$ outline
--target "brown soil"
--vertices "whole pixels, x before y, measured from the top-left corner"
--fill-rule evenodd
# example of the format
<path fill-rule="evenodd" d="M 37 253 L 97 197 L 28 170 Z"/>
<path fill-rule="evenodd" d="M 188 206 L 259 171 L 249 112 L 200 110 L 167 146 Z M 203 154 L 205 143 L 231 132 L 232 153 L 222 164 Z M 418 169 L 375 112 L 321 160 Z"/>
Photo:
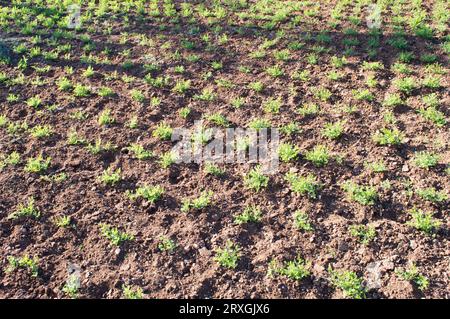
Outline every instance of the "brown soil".
<path fill-rule="evenodd" d="M 398 146 L 379 146 L 372 141 L 372 135 L 384 125 L 382 102 L 387 92 L 395 92 L 393 66 L 400 51 L 388 44 L 393 37 L 391 25 L 384 31 L 376 59 L 367 56 L 368 31 L 363 20 L 360 26 L 352 26 L 346 19 L 333 30 L 326 23 L 334 4 L 322 4 L 319 17 L 307 19 L 300 27 L 285 30 L 285 36 L 260 60 L 248 56 L 266 40 L 276 37 L 276 30 L 267 30 L 258 25 L 240 28 L 225 21 L 210 25 L 201 17 L 190 23 L 181 17 L 179 23 L 147 17 L 142 21 L 136 13 L 129 13 L 129 24 L 124 23 L 124 13 L 109 19 L 95 18 L 88 24 L 94 56 L 107 57 L 102 51 L 109 47 L 111 64 L 91 63 L 96 75 L 87 79 L 81 75 L 88 65 L 80 60 L 84 44 L 78 39 L 59 39 L 59 43 L 72 45 L 70 60 L 62 55 L 54 62 L 41 57 L 29 58 L 24 84 L 0 84 L 0 112 L 11 121 L 26 122 L 30 126 L 50 124 L 54 133 L 50 138 L 37 139 L 26 133 L 12 135 L 0 126 L 0 154 L 21 153 L 22 163 L 16 166 L 7 165 L 0 172 L 0 298 L 66 298 L 63 290 L 70 263 L 81 267 L 80 298 L 121 298 L 123 284 L 142 288 L 147 298 L 339 298 L 344 295 L 330 283 L 329 267 L 354 271 L 363 278 L 370 298 L 450 298 L 448 217 L 448 202 L 433 204 L 408 191 L 431 186 L 449 194 L 448 158 L 448 125 L 438 127 L 418 114 L 424 95 L 435 92 L 441 101 L 440 109 L 447 115 L 449 74 L 442 75 L 442 87 L 437 89 L 419 88 L 407 97 L 408 105 L 394 108 L 398 128 L 405 134 L 404 143 Z M 125 147 L 138 142 L 157 155 L 170 150 L 174 143 L 152 137 L 154 126 L 163 121 L 174 127 L 189 127 L 204 115 L 218 112 L 228 118 L 234 127 L 246 127 L 251 118 L 269 118 L 274 127 L 297 121 L 303 132 L 281 138 L 298 146 L 302 155 L 295 162 L 281 163 L 279 173 L 270 176 L 269 187 L 258 193 L 244 187 L 243 177 L 249 170 L 249 165 L 227 164 L 225 177 L 205 175 L 200 164 L 175 164 L 166 169 L 161 168 L 156 157 L 146 161 L 136 160 Z M 426 65 L 418 59 L 423 53 L 435 54 L 448 74 L 447 56 L 442 48 L 443 35 L 426 40 L 408 33 L 409 49 L 415 57 L 411 63 L 412 75 L 418 81 L 424 78 Z M 268 265 L 273 258 L 282 261 L 291 260 L 298 255 L 311 262 L 311 276 L 299 282 L 280 276 L 267 277 Z M 303 175 L 313 172 L 322 185 L 317 200 L 295 195 L 282 176 L 292 169 Z M 380 198 L 372 207 L 350 201 L 340 186 L 346 179 L 379 187 Z M 343 55 L 346 28 L 357 29 L 359 42 L 342 71 L 345 77 L 338 81 L 332 81 L 326 76 L 333 68 L 329 62 L 333 55 Z M 62 76 L 91 87 L 95 93 L 99 87 L 108 86 L 117 94 L 111 97 L 74 98 L 73 94 L 59 91 L 56 82 Z M 443 225 L 432 237 L 409 226 L 409 211 L 414 207 L 433 212 Z M 361 68 L 363 61 L 382 61 L 384 69 L 375 72 L 379 84 L 371 90 L 376 101 L 356 101 L 351 90 L 365 87 L 367 71 Z M 82 146 L 68 146 L 67 139 L 68 128 L 73 128 L 91 143 L 100 138 L 117 146 L 115 151 L 94 155 Z M 214 262 L 215 250 L 224 246 L 228 239 L 242 247 L 237 269 L 225 269 Z M 51 165 L 44 175 L 51 176 L 64 172 L 68 178 L 59 182 L 44 180 L 41 175 L 25 172 L 26 159 L 42 154 L 51 157 Z M 165 194 L 154 204 L 129 200 L 124 193 L 144 184 L 164 186 Z M 303 154 L 317 144 L 324 144 L 335 154 L 343 157 L 343 163 L 333 160 L 319 169 L 304 158 Z M 155 56 L 162 68 L 153 75 L 170 77 L 170 86 L 155 89 L 145 82 L 144 58 L 147 54 Z M 423 291 L 396 275 L 395 270 L 407 267 L 412 261 L 429 280 L 429 287 Z M 214 190 L 213 205 L 202 210 L 184 213 L 179 210 L 185 198 L 197 196 L 204 190 Z M 23 267 L 9 273 L 7 256 L 22 256 L 26 254 L 39 257 L 39 275 L 35 278 Z M 119 247 L 113 245 L 100 233 L 100 223 L 107 223 L 133 235 L 135 239 Z M 233 218 L 251 203 L 263 207 L 263 217 L 260 223 L 236 225 Z M 436 151 L 441 157 L 439 165 L 428 170 L 417 168 L 412 161 L 414 153 L 421 150 Z M 9 219 L 8 215 L 32 196 L 42 214 L 40 218 Z M 372 224 L 377 231 L 376 239 L 364 246 L 348 232 L 352 224 Z M 344 136 L 335 141 L 321 136 L 324 123 L 346 120 Z M 292 214 L 298 209 L 308 212 L 315 232 L 301 232 L 293 226 Z M 106 186 L 97 179 L 107 167 L 122 168 L 122 180 L 116 186 Z M 292 50 L 289 61 L 278 62 L 271 53 L 286 48 L 294 39 L 306 43 L 302 50 Z M 279 114 L 265 114 L 260 106 L 270 97 L 282 97 L 283 104 Z M 19 35 L 20 26 L 12 24 L 8 30 L 1 31 L 0 38 L 18 37 L 30 48 L 31 35 Z M 320 105 L 320 115 L 304 117 L 295 111 L 299 105 L 312 102 Z M 59 104 L 55 111 L 37 111 L 25 103 L 36 94 L 46 105 Z M 363 163 L 383 159 L 390 171 L 382 174 L 370 173 Z M 177 79 L 191 79 L 191 88 L 184 96 L 170 91 Z M 311 66 L 306 58 L 317 44 L 329 48 L 330 52 L 318 54 L 319 63 Z M 97 122 L 98 114 L 109 107 L 116 124 L 101 127 Z M 310 88 L 327 87 L 332 93 L 331 99 L 324 103 L 313 96 Z M 162 235 L 178 243 L 174 253 L 161 252 L 158 247 Z M 210 103 L 193 98 L 206 87 L 213 87 L 217 97 Z M 68 229 L 55 226 L 54 217 L 69 215 L 75 226 Z M 275 80 L 263 70 L 276 64 L 282 66 L 286 74 Z M 379 265 L 380 287 L 370 288 L 372 263 Z M 309 70 L 311 79 L 308 83 L 290 79 L 290 75 L 297 71 Z M 216 24 L 221 26 L 229 41 L 218 46 L 213 29 Z M 171 55 L 177 50 L 185 58 L 190 54 L 199 54 L 199 62 L 178 61 Z M 21 72 L 13 66 L 0 65 L 0 71 L 13 78 Z M 130 98 L 131 89 L 141 90 L 147 98 L 142 104 Z M 332 40 L 328 43 L 318 43 L 313 39 L 325 28 Z M 144 34 L 154 41 L 152 47 L 139 44 L 135 34 Z M 260 81 L 266 86 L 260 94 L 248 89 L 248 83 Z M 244 97 L 246 103 L 238 110 L 229 105 L 233 97 Z M 359 109 L 353 114 L 344 113 L 338 105 L 355 104 Z M 231 88 L 217 87 L 216 79 L 228 79 L 235 85 Z M 131 130 L 124 124 L 137 115 L 140 127 Z M 177 112 L 186 105 L 193 110 L 185 121 Z M 74 120 L 71 115 L 80 109 L 88 116 L 85 121 Z M 207 33 L 215 46 L 209 49 L 199 36 Z M 51 29 L 39 27 L 44 41 L 52 36 Z M 31 66 L 51 66 L 50 71 L 39 74 Z M 184 40 L 195 42 L 197 48 L 190 50 L 182 47 Z M 136 81 L 128 84 L 119 79 L 122 75 L 137 77 Z M 150 106 L 150 98 L 156 96 L 163 102 L 157 107 Z M 221 60 L 223 69 L 213 71 L 210 63 Z M 40 86 L 27 83 L 38 76 L 46 83 Z M 6 102 L 8 94 L 20 95 L 18 102 Z M 43 41 L 39 46 L 43 52 L 55 49 Z M 185 74 L 174 73 L 175 65 L 184 65 Z M 122 32 L 129 32 L 128 43 L 120 43 Z M 135 65 L 125 70 L 121 65 L 129 59 Z M 106 22 L 112 27 L 112 34 L 103 34 Z M 114 70 L 119 73 L 118 79 L 107 80 Z M 240 72 L 239 66 L 249 66 L 251 73 Z M 75 72 L 70 76 L 63 70 L 71 65 Z M 392 185 L 389 189 L 379 186 L 386 180 Z M 213 76 L 205 80 L 203 75 L 210 70 Z M 429 12 L 432 1 L 423 1 Z M 186 31 L 199 29 L 198 36 Z M 351 9 L 344 11 L 344 17 L 351 15 Z M 286 28 L 288 24 L 280 23 L 276 28 Z M 120 55 L 128 48 L 130 56 Z M 75 34 L 89 33 L 86 28 Z"/>

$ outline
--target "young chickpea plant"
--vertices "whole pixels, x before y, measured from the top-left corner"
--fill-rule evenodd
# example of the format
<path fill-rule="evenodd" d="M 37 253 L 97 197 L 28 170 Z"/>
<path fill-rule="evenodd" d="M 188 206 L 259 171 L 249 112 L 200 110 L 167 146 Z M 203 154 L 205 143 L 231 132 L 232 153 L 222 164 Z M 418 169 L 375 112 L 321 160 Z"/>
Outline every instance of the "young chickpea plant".
<path fill-rule="evenodd" d="M 322 135 L 330 139 L 338 139 L 342 134 L 344 130 L 344 122 L 336 122 L 334 123 L 326 123 L 322 132 Z"/>
<path fill-rule="evenodd" d="M 161 199 L 161 198 L 164 193 L 164 188 L 158 185 L 159 186 L 152 186 L 144 185 L 142 186 L 137 188 L 135 192 L 131 192 L 129 191 L 127 192 L 127 196 L 132 200 L 137 200 L 135 199 L 141 198 L 147 201 L 152 204 Z"/>
<path fill-rule="evenodd" d="M 292 280 L 299 281 L 311 275 L 310 269 L 311 267 L 311 262 L 303 260 L 299 255 L 296 259 L 284 263 L 280 266 L 274 258 L 269 264 L 268 276 L 272 277 L 276 275 L 284 276 Z"/>
<path fill-rule="evenodd" d="M 273 99 L 274 98 L 269 98 L 263 105 L 263 110 L 267 113 L 277 114 L 281 111 L 280 110 L 282 103 L 281 98 Z"/>
<path fill-rule="evenodd" d="M 73 87 L 73 85 L 71 81 L 65 77 L 63 77 L 59 79 L 57 83 L 59 90 L 66 92 L 70 91 Z"/>
<path fill-rule="evenodd" d="M 252 205 L 253 206 L 249 206 L 245 207 L 244 211 L 236 216 L 234 220 L 235 223 L 241 225 L 239 224 L 252 223 L 257 223 L 261 221 L 262 217 L 262 211 L 260 207 Z"/>
<path fill-rule="evenodd" d="M 343 190 L 347 193 L 350 199 L 359 203 L 365 205 L 369 206 L 374 205 L 378 198 L 378 192 L 374 187 L 370 186 L 359 185 L 350 181 L 346 181 L 342 186 Z"/>
<path fill-rule="evenodd" d="M 129 145 L 128 150 L 132 153 L 133 153 L 134 158 L 138 159 L 139 160 L 147 160 L 153 157 L 153 153 L 151 151 L 145 150 L 145 148 L 141 145 L 136 143 Z"/>
<path fill-rule="evenodd" d="M 51 136 L 53 132 L 52 127 L 48 125 L 43 125 L 45 126 L 39 125 L 38 125 L 29 129 L 30 134 L 35 138 L 40 139 L 46 138 Z"/>
<path fill-rule="evenodd" d="M 342 290 L 343 294 L 347 297 L 353 299 L 362 299 L 366 298 L 367 291 L 363 284 L 363 279 L 359 277 L 355 272 L 343 270 L 341 271 L 333 270 L 330 264 L 328 268 L 328 272 L 330 276 L 331 283 L 336 287 Z"/>
<path fill-rule="evenodd" d="M 248 188 L 258 192 L 263 189 L 267 187 L 269 182 L 269 177 L 263 174 L 260 166 L 257 166 L 251 170 L 250 171 L 244 178 L 244 185 Z"/>
<path fill-rule="evenodd" d="M 257 93 L 259 93 L 263 91 L 264 89 L 264 84 L 262 82 L 258 81 L 254 82 L 252 82 L 248 84 L 248 88 L 252 90 Z"/>
<path fill-rule="evenodd" d="M 440 111 L 435 107 L 429 106 L 431 107 L 423 108 L 419 109 L 418 112 L 423 118 L 434 123 L 436 126 L 440 127 L 444 127 L 447 123 L 447 121 L 444 113 Z"/>
<path fill-rule="evenodd" d="M 216 113 L 215 114 L 207 115 L 205 117 L 207 120 L 219 126 L 226 127 L 228 127 L 230 124 L 229 120 L 224 116 L 222 114 Z"/>
<path fill-rule="evenodd" d="M 302 131 L 297 122 L 292 122 L 285 125 L 279 127 L 279 131 L 284 134 L 288 136 L 290 136 L 299 133 Z"/>
<path fill-rule="evenodd" d="M 330 155 L 327 147 L 323 145 L 317 145 L 311 150 L 306 152 L 305 154 L 305 158 L 313 163 L 315 166 L 320 167 L 325 165 L 328 164 Z"/>
<path fill-rule="evenodd" d="M 382 128 L 373 135 L 372 137 L 375 143 L 376 143 L 383 146 L 386 145 L 390 146 L 393 145 L 398 145 L 402 143 L 404 138 L 403 134 L 397 129 L 395 127 L 394 129 Z"/>
<path fill-rule="evenodd" d="M 37 109 L 42 105 L 42 101 L 40 97 L 39 96 L 36 96 L 29 98 L 26 103 L 28 104 L 27 105 L 35 109 Z"/>
<path fill-rule="evenodd" d="M 95 140 L 95 144 L 90 143 L 86 145 L 87 150 L 91 153 L 94 154 L 98 154 L 102 153 L 111 152 L 115 150 L 116 148 L 116 146 L 115 146 L 109 142 L 103 143 L 104 142 L 100 139 Z"/>
<path fill-rule="evenodd" d="M 102 174 L 99 178 L 100 181 L 106 185 L 113 186 L 115 185 L 122 180 L 121 174 L 121 170 L 120 168 L 115 170 L 111 167 L 110 167 L 105 170 L 104 170 Z"/>
<path fill-rule="evenodd" d="M 8 264 L 6 271 L 8 273 L 15 271 L 18 268 L 24 268 L 28 270 L 31 274 L 32 277 L 38 277 L 39 273 L 39 260 L 36 256 L 32 258 L 29 257 L 29 255 L 25 255 L 19 258 L 12 256 L 7 256 Z"/>
<path fill-rule="evenodd" d="M 134 236 L 131 235 L 124 232 L 119 231 L 119 229 L 111 226 L 107 224 L 100 224 L 100 230 L 102 235 L 110 241 L 113 245 L 118 246 L 119 246 L 126 242 L 134 240 Z"/>
<path fill-rule="evenodd" d="M 59 173 L 50 175 L 46 175 L 40 176 L 40 180 L 46 181 L 52 183 L 60 183 L 67 180 L 68 179 L 68 175 L 64 172 Z"/>
<path fill-rule="evenodd" d="M 385 110 L 384 113 L 383 118 L 385 123 L 388 124 L 392 124 L 392 125 L 397 123 L 397 120 L 394 113 L 393 114 L 392 110 Z"/>
<path fill-rule="evenodd" d="M 93 70 L 92 66 L 88 66 L 86 70 L 82 73 L 83 77 L 89 78 L 93 76 L 95 73 L 94 68 Z"/>
<path fill-rule="evenodd" d="M 276 78 L 280 77 L 284 75 L 284 71 L 283 70 L 280 66 L 276 65 L 269 67 L 266 69 L 267 74 L 274 78 Z"/>
<path fill-rule="evenodd" d="M 170 253 L 174 252 L 175 248 L 176 250 L 177 245 L 174 240 L 164 236 L 163 236 L 159 238 L 161 239 L 160 240 L 158 244 L 158 249 L 162 252 L 166 252 L 166 251 Z"/>
<path fill-rule="evenodd" d="M 293 73 L 292 78 L 294 80 L 300 81 L 303 82 L 308 82 L 310 79 L 310 72 L 308 70 L 304 70 L 302 71 L 297 71 Z"/>
<path fill-rule="evenodd" d="M 300 210 L 298 210 L 293 214 L 294 224 L 295 228 L 300 229 L 298 230 L 310 232 L 314 231 L 314 228 L 311 223 L 308 214 Z"/>
<path fill-rule="evenodd" d="M 26 205 L 21 203 L 18 205 L 15 211 L 8 215 L 8 219 L 14 219 L 12 220 L 23 218 L 30 218 L 39 219 L 41 215 L 41 213 L 37 207 L 35 207 L 34 198 L 30 197 Z"/>
<path fill-rule="evenodd" d="M 216 98 L 216 94 L 214 93 L 212 88 L 204 88 L 201 93 L 202 94 L 195 95 L 194 98 L 195 98 L 202 101 L 212 101 Z"/>
<path fill-rule="evenodd" d="M 136 115 L 133 115 L 124 125 L 130 129 L 134 130 L 138 128 L 139 128 L 139 121 Z"/>
<path fill-rule="evenodd" d="M 4 115 L 0 115 L 0 127 L 4 127 L 6 126 L 8 122 L 8 118 Z"/>
<path fill-rule="evenodd" d="M 110 109 L 104 109 L 100 114 L 98 118 L 98 124 L 102 126 L 105 126 L 110 125 L 115 123 L 115 119 L 112 117 Z"/>
<path fill-rule="evenodd" d="M 375 97 L 372 92 L 371 92 L 367 89 L 361 89 L 357 90 L 353 90 L 352 93 L 356 100 L 360 101 L 364 101 L 371 102 L 375 100 Z"/>
<path fill-rule="evenodd" d="M 397 73 L 407 75 L 409 75 L 413 73 L 411 68 L 407 64 L 399 62 L 397 62 L 392 66 L 392 70 Z"/>
<path fill-rule="evenodd" d="M 70 216 L 64 215 L 59 215 L 61 216 L 57 216 L 53 219 L 53 223 L 57 226 L 61 228 L 70 228 L 72 225 L 72 220 Z"/>
<path fill-rule="evenodd" d="M 145 99 L 145 95 L 140 91 L 135 89 L 131 91 L 131 98 L 135 101 L 141 103 L 143 103 Z"/>
<path fill-rule="evenodd" d="M 375 228 L 371 226 L 361 225 L 351 225 L 349 229 L 351 235 L 357 238 L 359 242 L 365 245 L 367 245 L 372 241 L 374 240 L 376 236 L 376 232 Z"/>
<path fill-rule="evenodd" d="M 139 287 L 134 287 L 127 285 L 123 285 L 122 288 L 123 298 L 125 299 L 136 300 L 143 299 L 144 297 L 143 290 Z"/>
<path fill-rule="evenodd" d="M 270 121 L 266 119 L 257 118 L 252 120 L 251 120 L 248 125 L 249 128 L 253 129 L 258 131 L 262 129 L 266 129 L 270 127 L 271 127 L 271 125 Z"/>
<path fill-rule="evenodd" d="M 25 171 L 32 173 L 36 173 L 39 174 L 43 173 L 48 169 L 50 165 L 51 159 L 49 156 L 45 160 L 42 155 L 37 156 L 39 157 L 33 158 L 29 158 L 25 167 Z"/>
<path fill-rule="evenodd" d="M 243 107 L 245 103 L 245 99 L 241 97 L 239 97 L 231 99 L 230 103 L 233 108 L 238 109 L 242 108 Z"/>
<path fill-rule="evenodd" d="M 161 140 L 170 140 L 172 136 L 173 132 L 173 129 L 167 124 L 163 122 L 163 123 L 158 124 L 156 128 L 154 129 L 152 134 L 153 136 L 158 138 Z"/>
<path fill-rule="evenodd" d="M 319 87 L 320 88 L 316 88 L 312 89 L 312 92 L 315 98 L 319 100 L 324 102 L 328 101 L 331 97 L 332 96 L 332 92 L 328 89 L 327 88 Z"/>
<path fill-rule="evenodd" d="M 184 118 L 182 119 L 187 119 L 191 113 L 192 110 L 188 107 L 184 107 L 180 109 L 179 112 L 180 117 Z"/>
<path fill-rule="evenodd" d="M 240 258 L 240 247 L 236 244 L 235 244 L 228 240 L 225 246 L 226 247 L 216 249 L 216 254 L 214 258 L 214 259 L 220 266 L 231 269 L 235 269 L 237 267 L 239 258 Z"/>
<path fill-rule="evenodd" d="M 429 212 L 425 212 L 421 210 L 415 208 L 410 211 L 411 219 L 407 224 L 412 227 L 418 230 L 423 232 L 428 235 L 432 235 L 438 230 L 441 225 L 441 222 L 433 217 L 433 213 Z"/>
<path fill-rule="evenodd" d="M 181 211 L 184 212 L 188 212 L 192 210 L 201 210 L 207 207 L 211 204 L 211 200 L 214 194 L 213 191 L 203 191 L 200 195 L 199 197 L 192 199 L 185 199 L 182 203 Z"/>
<path fill-rule="evenodd" d="M 425 200 L 436 204 L 444 203 L 449 200 L 448 199 L 448 195 L 443 191 L 438 191 L 434 188 L 432 187 L 427 187 L 429 188 L 418 189 L 416 192 L 418 196 Z"/>
<path fill-rule="evenodd" d="M 334 71 L 330 71 L 327 76 L 330 80 L 334 81 L 338 81 L 344 77 L 344 74 L 341 72 L 336 71 L 332 70 Z"/>
<path fill-rule="evenodd" d="M 283 162 L 287 162 L 295 160 L 298 157 L 300 150 L 298 147 L 293 145 L 289 143 L 281 143 L 279 147 L 278 153 L 280 158 Z"/>
<path fill-rule="evenodd" d="M 383 70 L 384 68 L 384 64 L 383 66 L 382 62 L 370 62 L 364 61 L 362 65 L 362 69 L 365 70 L 372 71 L 376 71 Z"/>
<path fill-rule="evenodd" d="M 89 87 L 81 85 L 82 84 L 76 84 L 74 87 L 73 92 L 74 96 L 78 98 L 85 97 L 89 97 L 91 94 L 91 90 Z"/>
<path fill-rule="evenodd" d="M 382 173 L 388 171 L 388 170 L 385 163 L 381 160 L 382 161 L 372 162 L 366 162 L 364 163 L 364 167 L 372 172 L 377 173 Z"/>
<path fill-rule="evenodd" d="M 193 132 L 191 136 L 191 141 L 195 143 L 196 144 L 206 145 L 212 138 L 213 136 L 213 129 L 209 128 L 200 127 Z"/>
<path fill-rule="evenodd" d="M 330 61 L 331 65 L 336 68 L 343 68 L 346 64 L 347 66 L 348 62 L 347 58 L 343 56 L 344 57 L 333 56 Z"/>
<path fill-rule="evenodd" d="M 404 104 L 404 102 L 400 95 L 395 93 L 393 94 L 387 94 L 383 102 L 383 106 L 390 107 L 394 107 L 399 106 Z"/>
<path fill-rule="evenodd" d="M 413 282 L 417 287 L 419 290 L 424 291 L 428 288 L 429 284 L 429 281 L 427 277 L 420 273 L 418 269 L 415 264 L 413 264 L 407 269 L 396 269 L 395 272 L 400 278 L 404 280 Z"/>
<path fill-rule="evenodd" d="M 225 170 L 221 168 L 217 165 L 212 163 L 206 162 L 204 168 L 204 172 L 207 174 L 219 177 L 225 175 Z"/>
<path fill-rule="evenodd" d="M 429 152 L 423 151 L 415 153 L 413 160 L 414 165 L 420 168 L 428 169 L 434 167 L 438 164 L 440 157 L 437 155 Z"/>
<path fill-rule="evenodd" d="M 84 112 L 82 110 L 78 110 L 76 111 L 75 111 L 70 114 L 70 118 L 74 120 L 81 121 L 85 121 L 88 117 L 88 115 Z"/>
<path fill-rule="evenodd" d="M 408 77 L 404 78 L 398 79 L 394 81 L 394 84 L 399 91 L 408 95 L 412 93 L 412 91 L 418 88 L 416 80 L 410 77 Z"/>
<path fill-rule="evenodd" d="M 191 81 L 189 80 L 180 80 L 182 81 L 177 81 L 175 85 L 172 90 L 176 93 L 183 94 L 187 92 L 190 88 L 191 84 Z"/>
<path fill-rule="evenodd" d="M 163 168 L 167 168 L 174 164 L 176 160 L 176 155 L 169 151 L 167 152 L 162 154 L 158 162 L 161 167 Z"/>
<path fill-rule="evenodd" d="M 301 195 L 306 195 L 313 199 L 317 198 L 317 193 L 320 187 L 320 185 L 316 178 L 312 174 L 308 174 L 306 177 L 300 176 L 294 173 L 290 172 L 285 175 L 285 179 L 289 184 L 292 191 Z"/>
<path fill-rule="evenodd" d="M 7 155 L 0 154 L 0 171 L 5 167 L 9 165 L 14 166 L 15 166 L 21 163 L 21 157 L 20 153 L 14 151 Z"/>
<path fill-rule="evenodd" d="M 102 87 L 98 90 L 97 94 L 102 97 L 110 97 L 114 95 L 115 94 L 113 90 L 114 89 L 112 89 L 108 87 Z"/>

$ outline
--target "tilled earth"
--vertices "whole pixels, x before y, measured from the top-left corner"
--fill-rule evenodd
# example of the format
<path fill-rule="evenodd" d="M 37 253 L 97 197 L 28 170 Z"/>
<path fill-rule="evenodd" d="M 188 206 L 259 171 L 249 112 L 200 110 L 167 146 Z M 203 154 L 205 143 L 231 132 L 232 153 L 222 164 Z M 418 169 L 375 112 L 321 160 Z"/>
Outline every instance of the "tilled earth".
<path fill-rule="evenodd" d="M 318 14 L 307 16 L 308 6 L 289 12 L 287 20 L 278 21 L 273 28 L 264 27 L 263 21 L 242 17 L 236 13 L 262 10 L 252 1 L 245 7 L 235 9 L 225 4 L 227 18 L 202 17 L 195 10 L 194 18 L 141 15 L 134 9 L 97 16 L 93 8 L 82 8 L 83 17 L 91 10 L 91 20 L 83 21 L 82 28 L 57 35 L 58 26 L 46 26 L 40 18 L 30 32 L 23 32 L 25 20 L 48 14 L 37 6 L 18 6 L 26 12 L 11 14 L 12 5 L 0 0 L 2 11 L 9 13 L 1 19 L 0 38 L 10 49 L 24 43 L 26 52 L 10 52 L 12 63 L 0 65 L 0 71 L 9 78 L 0 82 L 0 115 L 6 116 L 8 123 L 27 123 L 28 129 L 40 125 L 51 125 L 52 135 L 36 139 L 24 128 L 12 133 L 7 124 L 0 126 L 0 154 L 20 153 L 21 162 L 16 165 L 4 165 L 0 171 L 0 298 L 66 298 L 63 288 L 73 267 L 80 269 L 79 298 L 122 298 L 124 285 L 141 288 L 145 298 L 343 298 L 343 292 L 332 285 L 328 268 L 354 271 L 363 279 L 368 298 L 449 298 L 449 173 L 448 124 L 439 126 L 424 118 L 418 111 L 423 105 L 423 97 L 434 93 L 440 102 L 438 108 L 448 120 L 448 51 L 443 50 L 448 29 L 437 32 L 429 39 L 418 36 L 408 29 L 403 32 L 409 46 L 403 50 L 391 45 L 396 37 L 392 10 L 387 10 L 375 56 L 368 54 L 369 31 L 365 22 L 365 11 L 357 12 L 352 4 L 344 8 L 338 26 L 329 26 L 333 1 L 320 1 Z M 161 140 L 151 134 L 158 124 L 164 122 L 173 127 L 191 127 L 205 115 L 219 113 L 228 119 L 231 127 L 246 127 L 253 118 L 266 118 L 276 128 L 296 121 L 301 131 L 291 135 L 282 134 L 281 140 L 298 146 L 301 154 L 295 161 L 280 164 L 279 171 L 271 176 L 267 187 L 257 193 L 244 185 L 244 178 L 253 164 L 219 164 L 227 173 L 219 177 L 205 173 L 203 164 L 182 163 L 162 168 L 157 157 L 173 148 L 174 142 Z M 282 276 L 268 276 L 269 262 L 293 260 L 297 255 L 311 262 L 311 275 L 299 282 Z M 293 193 L 283 176 L 288 172 L 315 175 L 321 185 L 316 200 Z M 349 180 L 376 187 L 379 197 L 373 206 L 365 206 L 350 200 L 340 185 Z M 434 213 L 441 225 L 431 236 L 410 226 L 412 208 Z M 229 240 L 241 246 L 240 257 L 236 269 L 224 269 L 214 259 L 217 250 Z M 125 193 L 143 184 L 163 186 L 165 194 L 153 204 L 141 200 L 131 201 Z M 90 143 L 100 140 L 116 145 L 115 149 L 94 154 L 83 145 L 68 145 L 67 136 L 72 129 Z M 376 131 L 386 126 L 398 128 L 405 137 L 400 145 L 380 146 L 372 138 Z M 135 236 L 133 240 L 116 247 L 101 234 L 100 227 L 103 222 Z M 20 257 L 25 255 L 38 257 L 39 273 L 35 278 L 23 266 L 8 272 L 8 256 Z M 429 65 L 420 57 L 433 54 L 441 68 L 440 87 L 434 88 L 419 85 L 429 74 Z M 429 287 L 421 292 L 414 282 L 402 279 L 396 272 L 413 264 L 429 279 Z M 184 199 L 197 197 L 204 190 L 213 190 L 212 203 L 204 209 L 185 212 L 180 210 Z M 318 144 L 327 146 L 332 155 L 326 166 L 317 167 L 303 155 Z M 358 224 L 372 225 L 377 236 L 367 246 L 349 233 L 349 226 Z M 439 164 L 429 169 L 418 168 L 412 161 L 416 152 L 425 150 L 439 154 Z M 61 77 L 92 88 L 89 97 L 75 97 L 72 91 L 61 91 L 57 84 Z M 262 208 L 262 220 L 256 223 L 236 224 L 235 217 L 251 204 Z M 31 197 L 41 213 L 39 218 L 7 218 L 21 204 L 26 204 Z M 26 172 L 27 159 L 41 155 L 52 158 L 48 169 L 42 174 Z M 343 136 L 332 141 L 322 135 L 324 124 L 345 120 Z M 296 210 L 306 211 L 314 228 L 311 233 L 294 228 L 293 215 Z M 439 203 L 423 200 L 415 190 L 432 186 L 447 196 Z M 412 52 L 409 75 L 399 74 L 394 67 L 401 51 Z M 108 167 L 121 170 L 122 179 L 114 186 L 106 186 L 99 178 Z M 126 147 L 137 142 L 155 155 L 149 160 L 137 160 Z M 418 85 L 411 93 L 398 92 L 394 79 L 412 77 Z M 327 75 L 336 68 L 330 61 L 345 54 L 347 63 L 338 70 L 343 76 L 335 82 Z M 270 98 L 281 98 L 282 105 L 278 114 L 265 113 L 262 106 Z M 388 109 L 382 102 L 389 93 L 399 93 L 405 103 Z M 297 108 L 308 103 L 319 105 L 320 113 L 313 115 L 300 115 Z M 168 77 L 168 85 L 154 87 L 143 79 L 150 73 L 154 77 Z M 163 235 L 177 244 L 173 252 L 162 252 L 158 246 Z M 384 160 L 387 172 L 372 173 L 364 163 Z M 56 59 L 27 55 L 34 46 L 44 52 L 60 52 Z M 98 115 L 109 108 L 114 124 L 99 126 Z M 171 90 L 180 79 L 192 81 L 184 95 Z M 212 88 L 216 96 L 211 102 L 195 98 L 205 88 Z M 266 56 L 260 59 L 250 56 L 268 40 L 275 40 L 274 44 L 265 48 Z M 374 100 L 356 100 L 353 90 L 368 89 Z M 55 216 L 71 217 L 71 228 L 56 227 Z M 274 79 L 265 70 L 275 65 L 281 66 L 285 73 Z M 324 101 L 313 93 L 319 87 L 328 89 L 332 96 Z M 368 71 L 361 66 L 366 62 L 382 62 L 383 69 Z M 435 1 L 423 1 L 423 8 L 432 23 L 431 14 Z M 288 48 L 290 55 L 285 61 L 275 59 L 274 53 Z M 43 101 L 37 109 L 27 105 L 27 101 L 36 95 Z M 97 93 L 101 87 L 110 87 L 115 94 L 104 98 Z M 139 90 L 146 96 L 142 102 L 132 99 L 131 90 Z M 258 81 L 265 85 L 261 93 L 250 89 L 248 84 Z M 391 110 L 397 121 L 393 124 L 386 124 L 386 109 Z M 309 70 L 309 80 L 299 80 L 293 73 Z M 371 73 L 379 83 L 369 89 L 365 81 Z M 241 108 L 233 108 L 230 101 L 239 96 L 244 102 Z M 415 14 L 411 3 L 403 7 L 406 18 Z M 192 111 L 186 119 L 180 117 L 179 110 L 188 106 Z M 136 129 L 126 125 L 135 115 L 139 121 Z M 17 66 L 22 56 L 29 57 L 24 69 Z M 95 74 L 86 78 L 83 73 L 90 64 Z M 357 39 L 351 52 L 346 52 L 350 39 Z M 291 24 L 296 15 L 304 18 L 299 25 Z M 292 50 L 291 42 L 302 42 L 301 48 Z M 144 66 L 151 62 L 159 67 L 149 71 Z M 162 103 L 152 106 L 151 97 L 158 97 Z M 315 52 L 318 62 L 313 64 L 308 57 Z M 211 66 L 217 60 L 223 64 L 219 69 Z M 38 33 L 41 39 L 36 45 L 32 40 Z M 232 85 L 222 85 L 217 80 L 228 80 Z M 74 117 L 81 112 L 85 115 L 83 121 Z M 353 112 L 345 112 L 345 106 L 354 106 Z M 199 57 L 198 61 L 188 61 L 193 54 Z M 181 75 L 174 67 L 185 66 Z M 19 96 L 17 100 L 7 99 L 11 94 Z M 180 3 L 175 0 L 175 6 L 180 14 Z M 359 19 L 360 23 L 351 23 L 351 17 Z M 70 44 L 67 52 L 61 47 Z M 196 6 L 201 2 L 189 1 Z"/>

